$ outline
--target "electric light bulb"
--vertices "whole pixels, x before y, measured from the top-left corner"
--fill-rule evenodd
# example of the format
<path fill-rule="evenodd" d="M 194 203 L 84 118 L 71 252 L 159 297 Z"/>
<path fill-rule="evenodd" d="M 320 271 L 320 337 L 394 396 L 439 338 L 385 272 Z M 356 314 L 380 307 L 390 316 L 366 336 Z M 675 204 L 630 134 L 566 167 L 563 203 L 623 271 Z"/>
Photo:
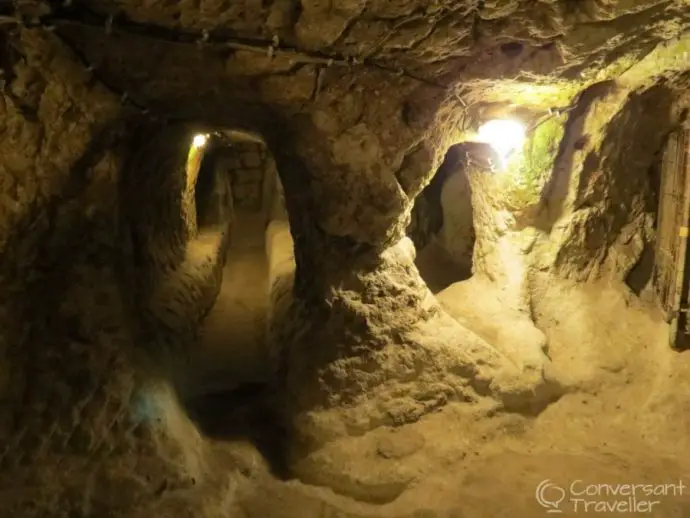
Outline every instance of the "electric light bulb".
<path fill-rule="evenodd" d="M 194 148 L 200 148 L 206 145 L 208 139 L 206 135 L 200 134 L 198 134 L 194 136 L 192 144 Z"/>
<path fill-rule="evenodd" d="M 507 119 L 496 119 L 487 122 L 479 128 L 478 135 L 480 141 L 489 145 L 497 154 L 501 162 L 501 166 L 505 167 L 507 160 L 513 152 L 521 148 L 524 143 L 526 130 L 524 125 L 518 121 Z"/>

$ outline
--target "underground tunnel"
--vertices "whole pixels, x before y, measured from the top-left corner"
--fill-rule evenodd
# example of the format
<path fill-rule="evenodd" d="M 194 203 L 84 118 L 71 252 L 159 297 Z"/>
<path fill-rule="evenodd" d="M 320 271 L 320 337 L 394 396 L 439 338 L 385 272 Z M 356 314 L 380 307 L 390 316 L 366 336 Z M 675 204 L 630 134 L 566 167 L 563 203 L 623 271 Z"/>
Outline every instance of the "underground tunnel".
<path fill-rule="evenodd" d="M 687 236 L 690 225 L 690 7 L 685 0 L 446 2 L 267 0 L 262 2 L 18 0 L 0 6 L 0 518 L 490 518 L 588 514 L 690 518 L 690 259 Z"/>

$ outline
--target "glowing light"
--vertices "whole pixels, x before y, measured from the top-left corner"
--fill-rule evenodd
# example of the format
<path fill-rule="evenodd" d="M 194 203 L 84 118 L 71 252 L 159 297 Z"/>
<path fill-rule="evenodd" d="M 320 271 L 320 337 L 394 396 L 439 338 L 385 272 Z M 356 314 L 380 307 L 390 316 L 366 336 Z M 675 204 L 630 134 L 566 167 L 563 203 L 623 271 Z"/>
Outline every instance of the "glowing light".
<path fill-rule="evenodd" d="M 489 145 L 497 154 L 501 162 L 501 167 L 505 167 L 508 159 L 512 153 L 524 146 L 526 128 L 520 121 L 505 119 L 495 119 L 487 122 L 479 128 L 478 135 L 480 141 Z"/>
<path fill-rule="evenodd" d="M 207 142 L 208 138 L 207 135 L 201 134 L 196 134 L 193 139 L 192 146 L 195 148 L 200 148 L 205 146 Z"/>

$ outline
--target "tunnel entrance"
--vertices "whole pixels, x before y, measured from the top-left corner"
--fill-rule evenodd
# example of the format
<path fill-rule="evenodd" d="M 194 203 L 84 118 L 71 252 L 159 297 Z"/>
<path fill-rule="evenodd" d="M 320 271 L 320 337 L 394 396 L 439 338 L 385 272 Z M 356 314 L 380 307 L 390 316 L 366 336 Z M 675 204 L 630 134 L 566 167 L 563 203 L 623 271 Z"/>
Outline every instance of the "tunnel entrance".
<path fill-rule="evenodd" d="M 443 162 L 429 184 L 416 199 L 408 232 L 417 250 L 416 264 L 422 276 L 432 292 L 437 293 L 454 283 L 470 278 L 472 272 L 472 260 L 475 238 L 470 184 L 465 171 L 466 159 L 466 150 L 464 145 L 460 144 L 451 147 L 446 154 Z"/>
<path fill-rule="evenodd" d="M 203 235 L 205 230 L 222 222 L 228 234 L 221 274 L 220 288 L 211 309 L 202 321 L 196 341 L 190 345 L 178 388 L 181 401 L 189 417 L 205 436 L 225 440 L 248 440 L 260 450 L 276 477 L 284 478 L 286 474 L 281 454 L 286 435 L 267 403 L 266 393 L 273 368 L 267 337 L 277 299 L 291 292 L 294 267 L 293 241 L 290 232 L 282 187 L 272 153 L 260 137 L 232 130 L 218 130 L 196 136 L 191 145 L 187 168 L 189 182 L 195 179 L 193 200 L 195 207 L 197 234 Z"/>
<path fill-rule="evenodd" d="M 213 306 L 202 323 L 197 342 L 191 346 L 183 390 L 185 397 L 194 398 L 201 395 L 232 390 L 242 385 L 263 383 L 269 377 L 268 354 L 265 343 L 275 271 L 275 257 L 280 254 L 287 262 L 286 273 L 291 271 L 292 243 L 281 187 L 272 153 L 260 137 L 232 130 L 219 130 L 203 134 L 206 140 L 193 143 L 190 152 L 190 169 L 194 167 L 194 150 L 198 148 L 198 171 L 194 196 L 199 231 L 227 220 L 228 242 L 223 262 L 220 289 Z"/>
<path fill-rule="evenodd" d="M 690 225 L 690 168 L 690 131 L 683 129 L 671 134 L 664 150 L 661 162 L 661 186 L 659 200 L 654 275 L 654 283 L 659 304 L 671 326 L 670 339 L 672 348 L 685 350 L 690 349 L 690 322 L 687 317 L 690 306 L 690 254 L 688 248 L 688 229 Z"/>

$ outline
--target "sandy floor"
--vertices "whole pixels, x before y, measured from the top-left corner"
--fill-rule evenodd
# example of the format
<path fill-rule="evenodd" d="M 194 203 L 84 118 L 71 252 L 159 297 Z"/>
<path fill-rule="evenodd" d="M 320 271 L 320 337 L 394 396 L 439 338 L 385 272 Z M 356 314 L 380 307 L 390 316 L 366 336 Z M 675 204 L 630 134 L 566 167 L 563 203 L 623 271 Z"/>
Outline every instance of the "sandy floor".
<path fill-rule="evenodd" d="M 550 516 L 606 515 L 630 517 L 690 518 L 690 353 L 679 354 L 668 348 L 667 327 L 658 313 L 622 286 L 555 286 L 547 282 L 534 303 L 535 325 L 547 336 L 549 356 L 568 393 L 535 418 L 491 412 L 453 403 L 413 424 L 395 429 L 377 429 L 363 436 L 340 439 L 329 445 L 315 469 L 340 478 L 328 487 L 316 487 L 283 478 L 274 461 L 282 440 L 274 424 L 267 420 L 250 392 L 234 402 L 219 394 L 206 401 L 200 428 L 210 441 L 216 458 L 233 458 L 232 464 L 220 464 L 220 471 L 239 469 L 233 495 L 239 502 L 232 515 L 253 518 L 433 518 L 526 518 Z M 230 249 L 221 295 L 206 323 L 196 356 L 199 374 L 213 380 L 212 372 L 249 383 L 261 378 L 259 363 L 266 302 L 261 287 L 267 278 L 260 220 L 246 217 L 237 223 L 242 227 Z M 452 281 L 454 273 L 436 277 L 432 283 L 437 290 Z M 536 500 L 540 486 L 543 505 Z M 636 484 L 634 499 L 629 494 Z"/>
<path fill-rule="evenodd" d="M 378 429 L 366 435 L 339 440 L 330 446 L 322 459 L 324 472 L 339 473 L 351 495 L 337 494 L 329 488 L 306 485 L 294 480 L 281 481 L 270 474 L 267 459 L 243 438 L 213 439 L 214 448 L 242 459 L 244 476 L 237 489 L 244 515 L 253 518 L 305 518 L 309 517 L 478 518 L 602 515 L 690 518 L 690 487 L 690 470 L 690 354 L 675 353 L 667 347 L 666 326 L 654 312 L 620 287 L 594 286 L 588 287 L 548 287 L 535 309 L 537 324 L 547 335 L 555 366 L 563 370 L 569 392 L 536 418 L 505 414 L 492 414 L 453 403 L 413 424 L 396 429 Z M 551 511 L 537 502 L 536 492 L 541 483 L 546 504 L 566 497 Z M 634 501 L 629 498 L 627 485 L 638 485 Z M 643 485 L 655 486 L 653 490 L 665 494 L 645 495 Z M 598 494 L 578 495 L 587 487 Z M 624 496 L 606 495 L 617 488 Z"/>
<path fill-rule="evenodd" d="M 260 213 L 238 212 L 235 216 L 220 292 L 212 310 L 204 321 L 199 341 L 191 352 L 191 385 L 198 393 L 228 388 L 227 383 L 236 384 L 263 381 L 266 375 L 262 368 L 265 322 L 268 304 L 267 267 L 264 245 L 265 216 Z"/>

